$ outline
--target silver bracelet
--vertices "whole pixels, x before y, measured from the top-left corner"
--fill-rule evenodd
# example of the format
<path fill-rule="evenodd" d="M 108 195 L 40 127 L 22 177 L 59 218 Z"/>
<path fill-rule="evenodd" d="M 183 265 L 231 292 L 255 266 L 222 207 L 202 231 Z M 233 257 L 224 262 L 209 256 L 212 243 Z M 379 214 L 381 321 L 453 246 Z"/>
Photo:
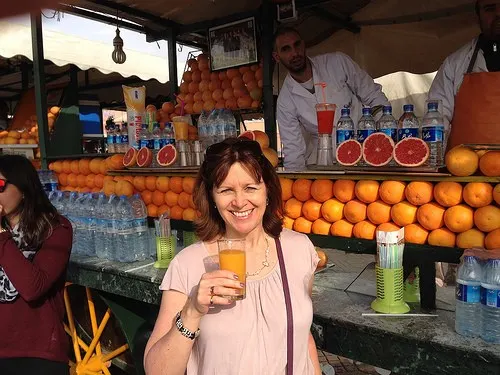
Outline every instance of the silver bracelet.
<path fill-rule="evenodd" d="M 175 319 L 175 323 L 176 327 L 181 334 L 191 340 L 193 340 L 198 337 L 200 333 L 200 329 L 199 328 L 194 332 L 193 332 L 184 326 L 181 317 L 181 311 L 179 311 L 176 315 Z"/>

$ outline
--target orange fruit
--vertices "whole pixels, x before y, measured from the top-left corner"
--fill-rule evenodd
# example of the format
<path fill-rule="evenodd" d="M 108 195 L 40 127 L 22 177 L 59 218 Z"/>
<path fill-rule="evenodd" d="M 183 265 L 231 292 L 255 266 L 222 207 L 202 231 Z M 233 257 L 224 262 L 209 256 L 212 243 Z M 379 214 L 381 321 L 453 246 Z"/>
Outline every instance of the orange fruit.
<path fill-rule="evenodd" d="M 125 176 L 122 178 L 126 181 L 131 182 L 129 183 L 133 184 L 134 176 L 128 175 L 126 176 Z"/>
<path fill-rule="evenodd" d="M 330 180 L 323 179 L 325 180 L 318 179 L 313 182 L 311 186 L 311 194 L 313 198 L 317 201 L 322 203 L 332 198 L 333 194 L 333 187 L 334 183 Z"/>
<path fill-rule="evenodd" d="M 95 176 L 94 174 L 90 174 L 86 176 L 86 181 L 85 183 L 86 187 L 91 189 L 95 187 Z"/>
<path fill-rule="evenodd" d="M 426 229 L 430 231 L 440 228 L 444 226 L 444 214 L 446 209 L 436 203 L 432 202 L 423 205 L 418 208 L 417 213 L 417 220 L 420 225 Z"/>
<path fill-rule="evenodd" d="M 407 186 L 405 190 L 405 196 L 408 202 L 414 205 L 419 206 L 431 202 L 433 198 L 433 184 L 429 182 L 421 181 L 411 181 Z"/>
<path fill-rule="evenodd" d="M 183 191 L 183 192 L 180 193 L 178 199 L 178 205 L 182 208 L 186 209 L 189 208 L 190 194 L 187 193 Z"/>
<path fill-rule="evenodd" d="M 152 197 L 152 203 L 159 207 L 165 203 L 165 193 L 157 190 L 153 192 Z"/>
<path fill-rule="evenodd" d="M 452 232 L 446 228 L 440 228 L 434 230 L 430 232 L 427 240 L 430 245 L 434 246 L 451 247 L 455 247 L 456 239 L 456 235 Z"/>
<path fill-rule="evenodd" d="M 479 230 L 474 228 L 458 234 L 456 238 L 456 243 L 457 247 L 465 249 L 474 248 L 485 248 L 485 234 Z"/>
<path fill-rule="evenodd" d="M 495 202 L 499 205 L 500 205 L 500 184 L 497 184 L 494 189 L 493 192 L 493 198 Z"/>
<path fill-rule="evenodd" d="M 406 184 L 401 181 L 384 181 L 380 186 L 379 191 L 380 199 L 384 202 L 391 205 L 397 204 L 405 199 L 405 192 Z"/>
<path fill-rule="evenodd" d="M 290 198 L 292 199 L 287 200 L 284 207 L 286 215 L 293 219 L 296 219 L 301 216 L 303 203 L 294 198 Z"/>
<path fill-rule="evenodd" d="M 425 244 L 427 240 L 428 236 L 428 231 L 418 224 L 411 224 L 404 227 L 405 237 L 405 242 L 417 244 Z"/>
<path fill-rule="evenodd" d="M 307 201 L 302 205 L 302 213 L 305 218 L 311 221 L 315 221 L 321 217 L 321 208 L 322 204 L 321 203 L 314 200 L 315 199 L 311 199 Z"/>
<path fill-rule="evenodd" d="M 165 213 L 171 214 L 170 213 L 170 207 L 168 205 L 164 204 L 157 208 L 157 215 L 159 216 Z"/>
<path fill-rule="evenodd" d="M 463 199 L 463 189 L 461 184 L 457 182 L 442 181 L 436 184 L 433 191 L 434 199 L 441 205 L 445 207 L 451 207 L 457 205 L 461 203 Z"/>
<path fill-rule="evenodd" d="M 99 189 L 103 187 L 104 181 L 105 176 L 101 174 L 96 174 L 94 178 L 94 183 L 95 187 L 99 188 Z"/>
<path fill-rule="evenodd" d="M 196 179 L 192 177 L 184 177 L 182 183 L 183 191 L 187 193 L 188 194 L 193 194 L 195 185 Z"/>
<path fill-rule="evenodd" d="M 107 173 L 109 170 L 109 168 L 106 162 L 104 161 L 102 161 L 99 165 L 99 172 L 97 173 L 103 174 L 107 174 Z"/>
<path fill-rule="evenodd" d="M 333 223 L 343 218 L 344 203 L 343 203 L 336 199 L 332 198 L 323 203 L 321 207 L 321 214 L 324 219 L 331 223 Z"/>
<path fill-rule="evenodd" d="M 286 178 L 279 178 L 282 194 L 282 200 L 285 202 L 291 198 L 293 197 L 292 189 L 293 181 L 293 180 Z"/>
<path fill-rule="evenodd" d="M 370 203 L 367 208 L 367 216 L 371 223 L 377 225 L 389 222 L 391 221 L 391 206 L 385 203 L 381 200 L 377 200 L 377 201 Z"/>
<path fill-rule="evenodd" d="M 172 219 L 178 220 L 182 220 L 183 218 L 183 213 L 184 209 L 177 205 L 176 205 L 170 208 L 170 214 Z"/>
<path fill-rule="evenodd" d="M 166 204 L 170 207 L 173 207 L 177 205 L 178 203 L 179 194 L 176 193 L 171 190 L 164 194 L 164 200 Z"/>
<path fill-rule="evenodd" d="M 293 228 L 293 224 L 295 220 L 287 216 L 284 216 L 283 219 L 283 227 L 292 230 Z"/>
<path fill-rule="evenodd" d="M 391 209 L 391 217 L 393 222 L 397 225 L 401 226 L 401 227 L 409 225 L 415 223 L 417 220 L 416 213 L 417 215 L 417 207 L 413 205 L 406 201 L 404 201 L 394 205 Z"/>
<path fill-rule="evenodd" d="M 473 221 L 473 210 L 468 206 L 462 204 L 454 206 L 447 209 L 444 216 L 444 222 L 447 228 L 453 232 L 458 233 L 464 232 L 472 228 L 474 224 Z"/>
<path fill-rule="evenodd" d="M 132 196 L 134 192 L 134 188 L 132 184 L 128 181 L 124 180 L 116 182 L 115 191 L 117 195 L 119 195 Z"/>
<path fill-rule="evenodd" d="M 481 157 L 479 161 L 479 168 L 482 174 L 486 176 L 495 177 L 500 177 L 500 151 L 489 151 Z"/>
<path fill-rule="evenodd" d="M 76 174 L 70 173 L 68 176 L 67 181 L 68 179 L 68 185 L 72 187 L 78 187 L 78 183 L 77 176 Z"/>
<path fill-rule="evenodd" d="M 488 233 L 488 234 L 485 239 L 485 245 L 486 249 L 491 250 L 496 249 L 500 249 L 500 228 Z"/>
<path fill-rule="evenodd" d="M 365 220 L 355 224 L 353 228 L 353 233 L 354 237 L 362 239 L 373 240 L 375 237 L 375 232 L 377 227 L 372 223 L 366 220 Z"/>
<path fill-rule="evenodd" d="M 298 217 L 300 218 L 295 219 L 293 226 L 293 230 L 299 232 L 309 234 L 307 233 L 311 233 L 312 226 L 312 222 L 303 217 Z"/>
<path fill-rule="evenodd" d="M 142 192 L 145 190 L 146 190 L 146 184 L 145 186 L 146 178 L 147 177 L 141 176 L 135 176 L 133 182 L 134 187 L 137 191 Z"/>
<path fill-rule="evenodd" d="M 182 186 L 183 179 L 184 178 L 175 176 L 170 178 L 170 190 L 171 190 L 175 193 L 180 194 L 183 190 L 183 184 Z"/>
<path fill-rule="evenodd" d="M 311 188 L 312 182 L 311 180 L 303 179 L 299 179 L 295 180 L 292 186 L 292 192 L 294 197 L 298 200 L 302 202 L 304 202 L 310 199 L 311 199 Z"/>
<path fill-rule="evenodd" d="M 493 188 L 491 184 L 483 182 L 470 182 L 464 187 L 463 194 L 464 201 L 470 206 L 476 208 L 483 207 L 488 205 L 492 203 L 493 199 Z"/>
<path fill-rule="evenodd" d="M 152 197 L 153 193 L 152 192 L 148 190 L 145 190 L 141 193 L 141 197 L 145 204 L 148 205 L 152 203 Z"/>
<path fill-rule="evenodd" d="M 90 160 L 88 159 L 82 158 L 84 159 L 80 159 L 78 163 L 79 163 L 79 170 L 81 174 L 87 175 L 91 173 L 90 168 Z"/>
<path fill-rule="evenodd" d="M 117 182 L 113 179 L 115 178 L 112 176 L 105 175 L 103 179 L 104 182 L 108 181 L 112 181 Z"/>
<path fill-rule="evenodd" d="M 151 217 L 158 217 L 158 208 L 157 206 L 153 204 L 149 204 L 148 206 L 147 204 L 147 208 L 148 216 Z"/>
<path fill-rule="evenodd" d="M 333 236 L 345 237 L 349 238 L 353 236 L 352 235 L 354 225 L 346 220 L 345 219 L 341 219 L 331 225 L 330 232 Z"/>
<path fill-rule="evenodd" d="M 80 175 L 77 175 L 77 185 L 82 188 L 86 187 L 86 176 L 82 175 L 78 174 Z"/>
<path fill-rule="evenodd" d="M 62 173 L 63 172 L 62 165 L 62 161 L 56 161 L 52 163 L 51 162 L 52 167 L 54 171 L 54 172 L 58 173 Z"/>
<path fill-rule="evenodd" d="M 152 192 L 154 192 L 156 189 L 156 181 L 157 177 L 155 176 L 147 176 L 145 180 L 145 185 L 146 189 Z"/>
<path fill-rule="evenodd" d="M 345 204 L 343 213 L 345 218 L 351 223 L 355 224 L 366 219 L 366 213 L 367 209 L 367 205 L 357 200 L 351 200 Z"/>
<path fill-rule="evenodd" d="M 330 231 L 331 223 L 321 218 L 320 218 L 316 220 L 315 220 L 312 225 L 312 233 L 320 235 L 329 235 Z"/>
<path fill-rule="evenodd" d="M 73 173 L 71 171 L 71 162 L 68 160 L 63 160 L 62 163 L 62 171 L 67 174 Z M 95 173 L 94 171 L 93 173 Z"/>
<path fill-rule="evenodd" d="M 115 190 L 116 182 L 112 181 L 106 181 L 103 186 L 103 192 L 107 195 L 115 194 Z"/>
<path fill-rule="evenodd" d="M 103 163 L 103 159 L 101 158 L 94 158 L 90 160 L 89 167 L 90 171 L 95 174 L 99 174 L 100 173 L 101 163 Z"/>
<path fill-rule="evenodd" d="M 157 177 L 155 184 L 156 190 L 165 193 L 169 190 L 169 177 L 163 176 Z"/>
<path fill-rule="evenodd" d="M 461 146 L 457 146 L 452 149 L 446 153 L 445 158 L 445 163 L 447 168 L 450 173 L 456 176 L 469 176 L 474 174 L 478 168 L 479 162 L 479 158 L 477 154 L 471 149 L 467 147 Z"/>
<path fill-rule="evenodd" d="M 401 230 L 399 229 L 401 228 L 392 222 L 386 222 L 388 223 L 384 223 L 380 224 L 377 228 L 377 231 L 390 232 Z"/>
<path fill-rule="evenodd" d="M 59 184 L 62 186 L 66 186 L 68 183 L 68 175 L 64 173 L 61 173 L 57 176 Z"/>
<path fill-rule="evenodd" d="M 496 229 L 500 228 L 500 208 L 492 205 L 488 205 L 477 209 L 474 213 L 474 223 L 477 228 L 483 232 L 490 232 Z"/>
<path fill-rule="evenodd" d="M 333 189 L 333 193 L 336 199 L 343 203 L 347 203 L 355 198 L 355 188 L 356 184 L 355 181 L 349 180 L 337 180 L 334 184 Z"/>
<path fill-rule="evenodd" d="M 191 208 L 185 208 L 184 211 L 183 209 L 182 220 L 189 221 L 194 221 L 197 217 L 197 215 L 196 210 L 195 210 Z"/>
<path fill-rule="evenodd" d="M 361 180 L 356 183 L 355 190 L 355 194 L 358 199 L 362 202 L 367 203 L 371 203 L 376 201 L 380 197 L 378 192 L 379 188 L 379 182 L 372 180 Z"/>
<path fill-rule="evenodd" d="M 79 170 L 79 161 L 77 160 L 72 160 L 70 163 L 71 172 L 78 175 L 80 173 Z"/>

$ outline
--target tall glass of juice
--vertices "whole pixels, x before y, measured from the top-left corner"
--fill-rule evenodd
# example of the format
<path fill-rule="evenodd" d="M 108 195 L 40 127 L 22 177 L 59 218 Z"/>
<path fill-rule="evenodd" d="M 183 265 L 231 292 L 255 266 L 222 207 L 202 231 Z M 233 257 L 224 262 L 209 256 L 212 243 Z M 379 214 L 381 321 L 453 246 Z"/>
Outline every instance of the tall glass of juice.
<path fill-rule="evenodd" d="M 237 280 L 244 284 L 246 283 L 246 262 L 245 239 L 222 239 L 217 241 L 218 242 L 219 258 L 219 266 L 221 270 L 227 270 L 235 273 L 240 278 Z M 245 298 L 246 292 L 246 287 L 237 289 L 238 293 L 235 295 L 222 295 L 222 297 L 234 300 L 241 300 Z"/>
<path fill-rule="evenodd" d="M 318 132 L 320 134 L 324 134 L 331 135 L 333 131 L 333 127 L 336 108 L 336 104 L 326 103 L 318 103 L 315 107 L 317 112 Z"/>

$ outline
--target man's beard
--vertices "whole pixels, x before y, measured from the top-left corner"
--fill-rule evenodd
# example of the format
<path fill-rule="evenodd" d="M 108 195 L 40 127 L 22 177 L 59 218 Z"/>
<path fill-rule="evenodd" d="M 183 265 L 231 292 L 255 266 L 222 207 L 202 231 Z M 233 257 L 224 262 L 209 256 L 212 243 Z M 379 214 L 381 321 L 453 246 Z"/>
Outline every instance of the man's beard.
<path fill-rule="evenodd" d="M 299 64 L 298 65 L 293 63 L 283 63 L 283 64 L 290 72 L 295 74 L 299 74 L 303 73 L 306 69 L 307 65 L 307 60 L 305 57 L 300 59 L 303 61 Z"/>

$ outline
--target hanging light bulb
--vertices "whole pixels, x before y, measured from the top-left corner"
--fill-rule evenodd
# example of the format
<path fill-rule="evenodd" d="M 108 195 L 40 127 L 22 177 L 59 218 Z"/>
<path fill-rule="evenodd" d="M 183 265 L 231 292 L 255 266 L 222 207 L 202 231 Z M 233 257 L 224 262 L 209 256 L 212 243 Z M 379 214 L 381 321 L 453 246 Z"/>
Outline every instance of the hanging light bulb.
<path fill-rule="evenodd" d="M 119 64 L 123 64 L 126 60 L 126 55 L 124 51 L 123 50 L 123 44 L 124 46 L 123 40 L 120 36 L 120 31 L 117 27 L 116 31 L 116 35 L 113 41 L 114 50 L 112 54 L 112 59 L 115 63 Z"/>

